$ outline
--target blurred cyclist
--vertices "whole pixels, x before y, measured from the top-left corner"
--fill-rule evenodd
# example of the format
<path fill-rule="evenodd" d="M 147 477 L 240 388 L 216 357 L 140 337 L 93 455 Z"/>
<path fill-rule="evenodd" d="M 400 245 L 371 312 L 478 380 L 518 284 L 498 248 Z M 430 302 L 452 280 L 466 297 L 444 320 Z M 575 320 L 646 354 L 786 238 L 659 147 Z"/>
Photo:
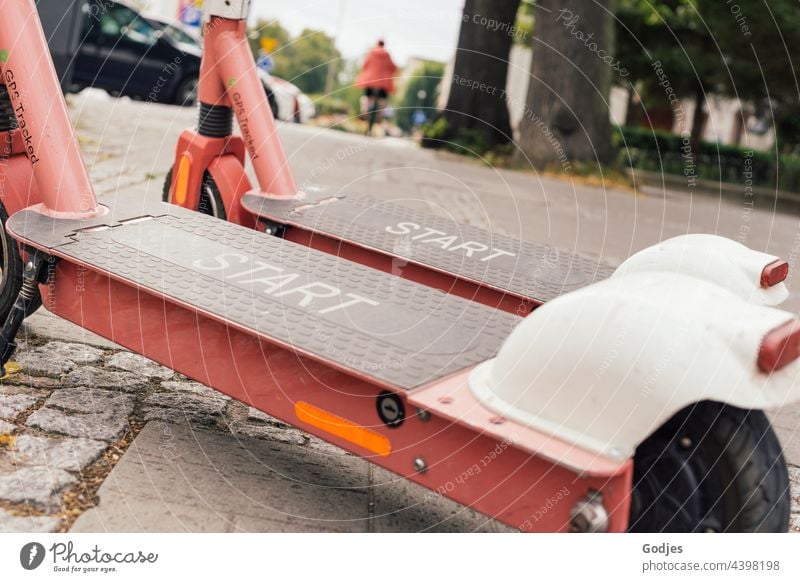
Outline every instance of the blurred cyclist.
<path fill-rule="evenodd" d="M 381 38 L 376 45 L 367 55 L 361 70 L 356 80 L 355 85 L 364 89 L 364 98 L 361 112 L 368 115 L 368 124 L 367 135 L 371 134 L 379 113 L 385 106 L 388 96 L 395 91 L 393 78 L 397 68 L 385 47 L 385 42 Z"/>

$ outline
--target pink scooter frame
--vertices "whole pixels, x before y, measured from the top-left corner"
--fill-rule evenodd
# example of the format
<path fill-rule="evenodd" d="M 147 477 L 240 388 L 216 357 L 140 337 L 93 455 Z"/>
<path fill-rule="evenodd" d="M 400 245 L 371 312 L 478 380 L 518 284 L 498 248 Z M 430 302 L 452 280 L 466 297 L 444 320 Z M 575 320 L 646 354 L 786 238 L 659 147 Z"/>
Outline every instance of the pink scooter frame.
<path fill-rule="evenodd" d="M 211 175 L 220 188 L 226 215 L 229 221 L 253 228 L 259 226 L 254 217 L 242 208 L 241 198 L 252 189 L 244 170 L 245 150 L 252 163 L 260 186 L 253 194 L 277 198 L 292 198 L 298 194 L 298 188 L 279 138 L 275 122 L 247 40 L 246 20 L 225 18 L 211 14 L 204 26 L 204 43 L 198 88 L 198 99 L 201 105 L 201 118 L 198 130 L 184 130 L 177 147 L 170 192 L 170 202 L 195 211 L 199 203 L 198 195 L 206 173 Z M 223 116 L 222 125 L 230 124 L 231 111 L 238 123 L 243 137 L 231 135 L 232 130 L 204 131 L 204 111 Z M 233 5 L 246 4 L 238 0 Z"/>
<path fill-rule="evenodd" d="M 35 4 L 32 0 L 1 0 L 0 5 L 0 62 L 3 82 L 6 86 L 17 118 L 18 132 L 23 142 L 23 149 L 29 159 L 35 181 L 42 193 L 41 211 L 53 216 L 69 218 L 91 217 L 102 211 L 99 206 L 61 95 L 61 89 L 39 20 Z M 13 209 L 8 209 L 9 216 Z"/>

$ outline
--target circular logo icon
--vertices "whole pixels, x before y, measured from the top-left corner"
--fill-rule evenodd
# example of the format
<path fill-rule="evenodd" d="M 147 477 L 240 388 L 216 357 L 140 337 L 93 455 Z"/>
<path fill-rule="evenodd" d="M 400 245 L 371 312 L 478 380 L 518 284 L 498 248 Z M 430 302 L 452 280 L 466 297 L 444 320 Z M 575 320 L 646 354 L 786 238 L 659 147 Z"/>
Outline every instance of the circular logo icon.
<path fill-rule="evenodd" d="M 27 570 L 33 570 L 40 566 L 45 557 L 45 549 L 42 544 L 35 542 L 30 542 L 23 546 L 20 552 L 20 562 L 23 568 Z"/>

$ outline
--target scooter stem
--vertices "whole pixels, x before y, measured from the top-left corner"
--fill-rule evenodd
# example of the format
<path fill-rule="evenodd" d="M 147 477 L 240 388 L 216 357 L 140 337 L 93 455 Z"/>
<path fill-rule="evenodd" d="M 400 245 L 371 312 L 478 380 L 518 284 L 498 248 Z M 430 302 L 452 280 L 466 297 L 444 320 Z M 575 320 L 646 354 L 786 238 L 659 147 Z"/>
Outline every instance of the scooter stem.
<path fill-rule="evenodd" d="M 43 197 L 42 211 L 53 216 L 71 218 L 90 217 L 96 215 L 100 209 L 69 118 L 61 89 L 39 18 L 34 0 L 0 0 L 0 68 L 2 72 L 2 81 L 7 87 L 19 128 L 23 136 L 26 153 L 32 165 L 34 175 Z"/>

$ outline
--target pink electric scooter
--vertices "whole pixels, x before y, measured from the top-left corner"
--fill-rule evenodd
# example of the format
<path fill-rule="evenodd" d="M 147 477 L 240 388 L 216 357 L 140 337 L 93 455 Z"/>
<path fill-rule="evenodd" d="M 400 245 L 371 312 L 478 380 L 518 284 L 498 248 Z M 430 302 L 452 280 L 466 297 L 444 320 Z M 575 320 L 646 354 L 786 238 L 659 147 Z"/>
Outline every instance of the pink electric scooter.
<path fill-rule="evenodd" d="M 173 205 L 127 200 L 97 201 L 79 152 L 32 0 L 0 0 L 0 65 L 4 90 L 0 188 L 3 252 L 1 362 L 12 357 L 18 326 L 40 302 L 51 312 L 437 492 L 524 531 L 785 531 L 788 520 L 788 477 L 777 439 L 759 408 L 797 398 L 789 379 L 797 372 L 800 341 L 792 315 L 763 305 L 782 289 L 787 265 L 773 257 L 713 240 L 673 242 L 631 258 L 606 281 L 588 285 L 612 273 L 588 259 L 431 219 L 397 205 L 299 191 L 288 167 L 245 35 L 248 0 L 206 0 L 199 129 L 182 134 L 168 192 Z M 658 297 L 679 287 L 687 298 L 686 310 L 696 313 L 679 336 L 685 349 L 727 333 L 737 350 L 707 352 L 735 375 L 749 369 L 747 381 L 732 392 L 697 368 L 680 346 L 644 397 L 626 370 L 660 368 L 648 337 L 672 337 Z M 717 274 L 731 279 L 726 289 L 679 259 L 686 244 L 702 256 L 717 257 Z M 613 333 L 642 349 L 616 349 L 616 358 L 604 357 L 613 342 L 595 341 L 598 333 Z M 255 168 L 260 188 L 252 189 L 243 172 L 246 151 Z M 733 314 L 748 325 L 738 336 L 721 324 Z M 678 382 L 678 373 L 692 371 L 695 383 Z M 395 253 L 397 236 L 408 243 L 404 253 Z M 406 261 L 401 274 L 392 272 L 396 260 Z M 243 135 L 231 134 L 234 116 Z M 634 322 L 624 336 L 622 320 Z"/>

